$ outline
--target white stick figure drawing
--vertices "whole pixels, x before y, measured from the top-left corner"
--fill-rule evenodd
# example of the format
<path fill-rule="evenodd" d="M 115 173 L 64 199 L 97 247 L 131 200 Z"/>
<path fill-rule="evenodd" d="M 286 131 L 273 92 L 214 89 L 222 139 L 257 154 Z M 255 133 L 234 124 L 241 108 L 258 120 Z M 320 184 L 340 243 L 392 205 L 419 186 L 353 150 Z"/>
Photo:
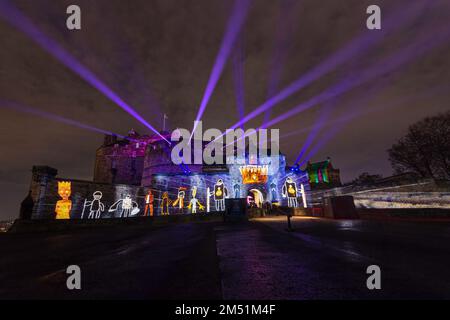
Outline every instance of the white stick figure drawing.
<path fill-rule="evenodd" d="M 89 208 L 89 212 L 88 219 L 99 219 L 101 216 L 101 214 L 104 210 L 104 205 L 100 200 L 102 197 L 102 192 L 96 190 L 93 194 L 93 200 L 89 201 L 88 202 L 86 198 L 83 205 L 83 209 L 81 217 L 83 219 L 86 209 L 87 208 Z"/>
<path fill-rule="evenodd" d="M 215 204 L 216 211 L 224 211 L 225 209 L 225 198 L 228 198 L 228 190 L 224 184 L 222 179 L 218 179 L 217 183 L 214 186 L 214 191 L 207 195 L 209 198 L 210 194 L 214 196 Z"/>
<path fill-rule="evenodd" d="M 137 203 L 131 199 L 131 196 L 127 194 L 126 196 L 125 194 L 125 198 L 117 200 L 109 209 L 108 211 L 111 212 L 117 211 L 119 208 L 119 204 L 121 204 L 121 210 L 120 217 L 126 217 L 133 216 L 138 214 L 140 210 Z"/>
<path fill-rule="evenodd" d="M 298 192 L 296 183 L 293 181 L 291 177 L 288 177 L 285 182 L 282 189 L 282 195 L 285 199 L 287 196 L 288 202 L 288 207 L 298 207 L 298 202 L 297 200 Z"/>

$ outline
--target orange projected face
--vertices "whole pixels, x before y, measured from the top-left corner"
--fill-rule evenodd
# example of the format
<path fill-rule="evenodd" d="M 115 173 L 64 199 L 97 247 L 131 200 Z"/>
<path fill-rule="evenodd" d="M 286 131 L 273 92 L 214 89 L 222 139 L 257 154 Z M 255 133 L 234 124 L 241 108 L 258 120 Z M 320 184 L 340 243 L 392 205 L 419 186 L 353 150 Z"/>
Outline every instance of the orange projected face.
<path fill-rule="evenodd" d="M 268 166 L 266 165 L 262 166 L 252 165 L 247 165 L 249 166 L 244 166 L 240 167 L 241 177 L 242 175 L 242 180 L 244 184 L 259 184 L 266 183 L 268 178 Z"/>
<path fill-rule="evenodd" d="M 62 199 L 66 200 L 70 197 L 71 193 L 71 182 L 67 182 L 61 181 L 63 182 L 58 182 L 58 193 Z"/>
<path fill-rule="evenodd" d="M 72 202 L 69 198 L 71 194 L 71 182 L 60 181 L 62 182 L 58 182 L 58 193 L 62 200 L 59 200 L 56 205 L 55 210 L 56 215 L 56 219 L 70 219 L 70 213 L 72 206 Z"/>

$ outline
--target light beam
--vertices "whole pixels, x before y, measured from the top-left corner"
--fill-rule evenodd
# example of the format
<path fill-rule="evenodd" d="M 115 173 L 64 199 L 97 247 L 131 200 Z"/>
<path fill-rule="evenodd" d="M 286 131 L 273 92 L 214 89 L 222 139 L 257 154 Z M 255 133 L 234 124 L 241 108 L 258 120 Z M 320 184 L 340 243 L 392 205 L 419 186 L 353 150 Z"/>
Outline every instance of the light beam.
<path fill-rule="evenodd" d="M 0 2 L 0 16 L 10 24 L 27 35 L 42 48 L 67 67 L 103 94 L 109 99 L 149 129 L 158 135 L 164 140 L 170 144 L 170 141 L 163 136 L 150 124 L 130 106 L 110 88 L 105 84 L 85 66 L 78 62 L 76 58 L 51 38 L 46 36 L 33 22 L 24 15 L 8 1 L 6 0 Z"/>
<path fill-rule="evenodd" d="M 228 21 L 226 32 L 222 42 L 212 70 L 198 111 L 195 121 L 200 121 L 203 114 L 214 90 L 221 75 L 234 43 L 246 18 L 248 12 L 250 8 L 251 0 L 235 0 L 235 1 L 232 13 Z M 190 143 L 194 134 L 196 128 L 195 124 L 188 142 Z"/>

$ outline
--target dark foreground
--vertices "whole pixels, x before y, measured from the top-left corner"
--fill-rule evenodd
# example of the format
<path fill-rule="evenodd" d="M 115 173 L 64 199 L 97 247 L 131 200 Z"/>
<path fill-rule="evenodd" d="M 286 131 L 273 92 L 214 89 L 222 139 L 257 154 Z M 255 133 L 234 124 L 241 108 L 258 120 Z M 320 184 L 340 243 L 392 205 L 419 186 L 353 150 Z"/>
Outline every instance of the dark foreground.
<path fill-rule="evenodd" d="M 308 218 L 293 218 L 294 232 L 287 232 L 285 217 L 255 219 L 247 223 L 227 224 L 215 222 L 176 223 L 161 227 L 147 226 L 112 226 L 107 228 L 32 234 L 0 234 L 0 299 L 45 298 L 68 299 L 72 298 L 181 299 L 415 299 L 450 298 L 450 223 L 350 220 L 338 221 Z M 66 290 L 66 267 L 73 264 L 79 265 L 82 273 L 82 290 Z M 368 290 L 366 286 L 366 267 L 374 264 L 381 268 L 382 290 Z"/>

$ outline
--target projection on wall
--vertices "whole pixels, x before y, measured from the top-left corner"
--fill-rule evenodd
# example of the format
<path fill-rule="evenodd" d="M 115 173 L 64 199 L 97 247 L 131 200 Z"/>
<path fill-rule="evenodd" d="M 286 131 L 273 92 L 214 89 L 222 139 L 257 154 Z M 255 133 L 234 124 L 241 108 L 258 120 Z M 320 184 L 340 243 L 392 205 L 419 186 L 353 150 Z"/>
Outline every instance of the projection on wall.
<path fill-rule="evenodd" d="M 234 191 L 234 198 L 240 198 L 240 184 L 236 183 L 235 183 L 233 187 Z"/>
<path fill-rule="evenodd" d="M 161 208 L 161 215 L 169 215 L 169 205 L 170 205 L 172 201 L 169 198 L 167 190 L 166 192 L 164 192 L 162 196 L 160 208 Z"/>
<path fill-rule="evenodd" d="M 144 216 L 153 216 L 154 214 L 154 208 L 153 204 L 154 200 L 154 196 L 151 190 L 150 189 L 145 197 L 145 201 Z"/>
<path fill-rule="evenodd" d="M 134 216 L 138 214 L 140 210 L 138 204 L 134 201 L 132 200 L 130 195 L 126 195 L 125 198 L 117 200 L 113 205 L 112 204 L 108 211 L 111 212 L 120 212 L 120 218 Z"/>
<path fill-rule="evenodd" d="M 72 208 L 72 202 L 69 198 L 71 194 L 71 182 L 65 181 L 62 181 L 58 182 L 58 193 L 62 200 L 58 200 L 55 207 L 56 219 L 70 219 L 70 212 Z"/>
<path fill-rule="evenodd" d="M 218 179 L 217 183 L 214 186 L 214 191 L 210 193 L 208 188 L 208 192 L 207 197 L 208 199 L 212 194 L 214 197 L 216 211 L 224 211 L 225 209 L 225 200 L 228 196 L 228 190 L 224 184 L 222 179 Z"/>
<path fill-rule="evenodd" d="M 288 207 L 298 207 L 297 194 L 297 186 L 295 182 L 293 181 L 291 177 L 287 177 L 284 184 L 282 188 L 282 194 L 283 198 L 287 197 L 288 203 Z"/>
<path fill-rule="evenodd" d="M 103 195 L 101 191 L 95 191 L 93 194 L 93 200 L 89 201 L 85 199 L 81 216 L 81 219 L 83 219 L 85 214 L 87 211 L 89 212 L 88 217 L 88 219 L 97 219 L 101 218 L 101 215 L 105 208 L 104 204 L 100 201 Z"/>
<path fill-rule="evenodd" d="M 266 165 L 249 165 L 245 166 L 241 166 L 239 169 L 241 173 L 242 178 L 242 182 L 245 184 L 263 184 L 267 182 L 268 178 L 268 166 Z"/>
<path fill-rule="evenodd" d="M 181 214 L 184 207 L 184 203 L 185 193 L 186 188 L 185 187 L 181 187 L 178 189 L 178 193 L 177 198 L 173 203 L 173 207 L 179 206 L 178 207 L 178 208 Z"/>
<path fill-rule="evenodd" d="M 273 203 L 277 202 L 277 188 L 276 184 L 272 182 L 270 185 L 270 189 L 271 201 Z"/>
<path fill-rule="evenodd" d="M 197 192 L 197 188 L 195 185 L 192 189 L 192 197 L 188 206 L 188 209 L 190 209 L 192 214 L 198 213 L 197 212 L 197 205 L 199 209 L 200 210 L 204 210 L 205 207 L 202 205 L 196 197 Z"/>

